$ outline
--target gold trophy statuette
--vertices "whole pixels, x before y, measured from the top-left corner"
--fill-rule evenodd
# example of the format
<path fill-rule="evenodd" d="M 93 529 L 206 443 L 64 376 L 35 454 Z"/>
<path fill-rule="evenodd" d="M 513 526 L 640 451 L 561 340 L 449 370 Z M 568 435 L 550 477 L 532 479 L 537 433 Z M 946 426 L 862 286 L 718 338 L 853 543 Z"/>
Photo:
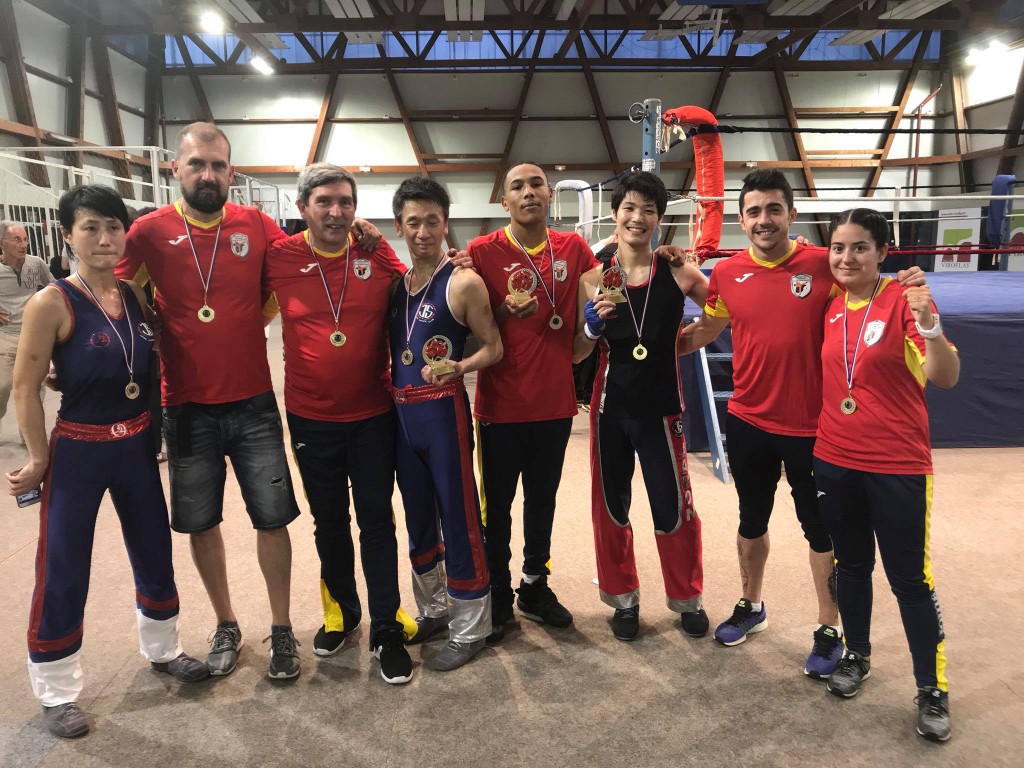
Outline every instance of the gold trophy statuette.
<path fill-rule="evenodd" d="M 602 273 L 600 281 L 600 290 L 601 294 L 600 298 L 616 303 L 621 303 L 627 300 L 623 292 L 626 282 L 626 273 L 620 266 L 611 266 Z"/>
<path fill-rule="evenodd" d="M 423 356 L 430 367 L 433 375 L 440 376 L 455 372 L 455 369 L 450 360 L 453 350 L 452 342 L 444 336 L 439 335 L 430 338 L 423 346 Z"/>
<path fill-rule="evenodd" d="M 533 292 L 537 286 L 537 277 L 535 272 L 527 268 L 520 268 L 511 274 L 508 280 L 508 288 L 517 305 L 521 305 L 530 300 Z"/>

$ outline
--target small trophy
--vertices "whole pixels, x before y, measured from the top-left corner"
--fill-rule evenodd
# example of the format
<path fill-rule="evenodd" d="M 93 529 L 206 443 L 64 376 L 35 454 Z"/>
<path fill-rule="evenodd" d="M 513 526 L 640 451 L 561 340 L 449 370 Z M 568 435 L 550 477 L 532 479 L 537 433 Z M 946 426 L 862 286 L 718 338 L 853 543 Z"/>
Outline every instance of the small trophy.
<path fill-rule="evenodd" d="M 507 283 L 509 291 L 518 306 L 523 304 L 530 300 L 533 292 L 538 285 L 536 273 L 532 270 L 524 267 L 513 272 L 510 276 Z"/>
<path fill-rule="evenodd" d="M 626 273 L 620 266 L 611 266 L 602 273 L 600 281 L 600 298 L 616 303 L 621 303 L 627 300 L 623 291 L 626 284 Z"/>
<path fill-rule="evenodd" d="M 452 342 L 446 337 L 439 334 L 430 338 L 423 346 L 423 356 L 430 367 L 432 374 L 436 376 L 442 376 L 454 372 L 455 369 L 450 360 L 453 350 Z"/>

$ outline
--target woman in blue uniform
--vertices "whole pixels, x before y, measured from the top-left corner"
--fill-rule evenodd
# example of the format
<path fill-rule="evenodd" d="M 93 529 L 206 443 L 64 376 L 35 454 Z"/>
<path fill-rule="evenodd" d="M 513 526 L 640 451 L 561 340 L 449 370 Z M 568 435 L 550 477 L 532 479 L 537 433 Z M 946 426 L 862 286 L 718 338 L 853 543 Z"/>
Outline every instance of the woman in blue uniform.
<path fill-rule="evenodd" d="M 42 486 L 35 584 L 28 627 L 29 675 L 33 689 L 43 706 L 45 725 L 58 737 L 73 738 L 89 732 L 88 719 L 75 702 L 82 689 L 81 648 L 96 516 L 104 493 L 109 491 L 120 521 L 134 576 L 140 651 L 155 670 L 189 683 L 208 677 L 207 666 L 183 653 L 178 637 L 178 598 L 174 581 L 168 516 L 152 444 L 149 410 L 149 360 L 154 338 L 141 288 L 115 279 L 114 267 L 123 255 L 129 215 L 122 200 L 111 188 L 81 185 L 65 193 L 58 204 L 63 237 L 80 257 L 77 273 L 40 291 L 27 305 L 15 366 L 14 385 L 18 420 L 30 456 L 23 468 L 6 476 L 11 495 L 20 495 Z M 40 389 L 52 359 L 62 397 L 55 428 L 48 443 Z"/>

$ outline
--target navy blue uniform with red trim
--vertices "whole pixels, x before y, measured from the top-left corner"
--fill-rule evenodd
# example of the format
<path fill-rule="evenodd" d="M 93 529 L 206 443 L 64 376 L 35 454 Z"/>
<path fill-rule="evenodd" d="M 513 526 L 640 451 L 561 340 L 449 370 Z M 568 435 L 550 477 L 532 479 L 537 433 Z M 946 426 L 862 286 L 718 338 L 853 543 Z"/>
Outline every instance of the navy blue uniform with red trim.
<path fill-rule="evenodd" d="M 66 279 L 53 284 L 62 294 L 74 321 L 70 336 L 54 345 L 52 357 L 62 395 L 57 422 L 50 439 L 50 464 L 44 478 L 36 566 L 36 579 L 28 631 L 30 668 L 74 655 L 81 647 L 96 516 L 103 496 L 108 490 L 121 523 L 134 575 L 143 651 L 156 649 L 154 661 L 163 661 L 178 646 L 176 627 L 156 626 L 178 615 L 178 598 L 174 582 L 168 516 L 150 433 L 149 400 L 149 361 L 154 339 L 137 298 L 127 284 L 120 284 L 127 307 L 120 317 L 110 317 L 130 353 L 134 338 L 134 380 L 139 387 L 139 396 L 131 400 L 124 391 L 129 379 L 124 350 L 102 311 L 85 292 Z M 33 683 L 43 699 L 45 672 L 32 671 Z"/>
<path fill-rule="evenodd" d="M 449 349 L 451 361 L 461 360 L 469 329 L 454 317 L 447 297 L 455 268 L 450 262 L 440 266 L 429 285 L 409 296 L 405 279 L 397 285 L 389 312 L 394 395 L 399 425 L 397 456 L 397 478 L 405 509 L 416 599 L 421 615 L 436 617 L 451 612 L 451 638 L 463 643 L 485 638 L 490 631 L 489 578 L 480 509 L 472 462 L 472 421 L 469 403 L 461 378 L 440 387 L 424 384 L 421 373 L 426 362 L 423 348 L 429 343 Z M 406 348 L 412 353 L 411 365 L 401 360 Z"/>

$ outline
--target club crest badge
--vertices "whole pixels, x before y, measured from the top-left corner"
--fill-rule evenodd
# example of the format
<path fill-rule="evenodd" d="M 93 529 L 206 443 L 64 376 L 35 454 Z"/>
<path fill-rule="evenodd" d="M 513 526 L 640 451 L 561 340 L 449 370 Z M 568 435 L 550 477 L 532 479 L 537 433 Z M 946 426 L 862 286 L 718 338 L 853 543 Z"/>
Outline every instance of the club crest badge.
<path fill-rule="evenodd" d="M 432 322 L 436 315 L 436 307 L 431 302 L 425 301 L 419 309 L 416 315 L 416 319 L 421 322 L 429 323 Z"/>
<path fill-rule="evenodd" d="M 565 282 L 568 274 L 567 265 L 566 261 L 560 259 L 554 261 L 553 268 L 554 279 L 560 282 Z"/>
<path fill-rule="evenodd" d="M 864 341 L 867 346 L 871 346 L 878 342 L 882 337 L 885 326 L 885 322 L 881 320 L 875 320 L 868 323 L 863 338 Z"/>
<path fill-rule="evenodd" d="M 248 256 L 250 247 L 248 235 L 240 232 L 230 234 L 229 241 L 230 248 L 233 254 L 240 259 L 244 259 Z"/>
<path fill-rule="evenodd" d="M 805 298 L 810 294 L 812 286 L 812 276 L 805 273 L 801 273 L 791 276 L 791 291 L 794 296 L 798 298 Z"/>
<path fill-rule="evenodd" d="M 372 274 L 371 262 L 367 259 L 360 258 L 353 260 L 353 271 L 357 278 L 364 280 L 368 280 Z"/>

